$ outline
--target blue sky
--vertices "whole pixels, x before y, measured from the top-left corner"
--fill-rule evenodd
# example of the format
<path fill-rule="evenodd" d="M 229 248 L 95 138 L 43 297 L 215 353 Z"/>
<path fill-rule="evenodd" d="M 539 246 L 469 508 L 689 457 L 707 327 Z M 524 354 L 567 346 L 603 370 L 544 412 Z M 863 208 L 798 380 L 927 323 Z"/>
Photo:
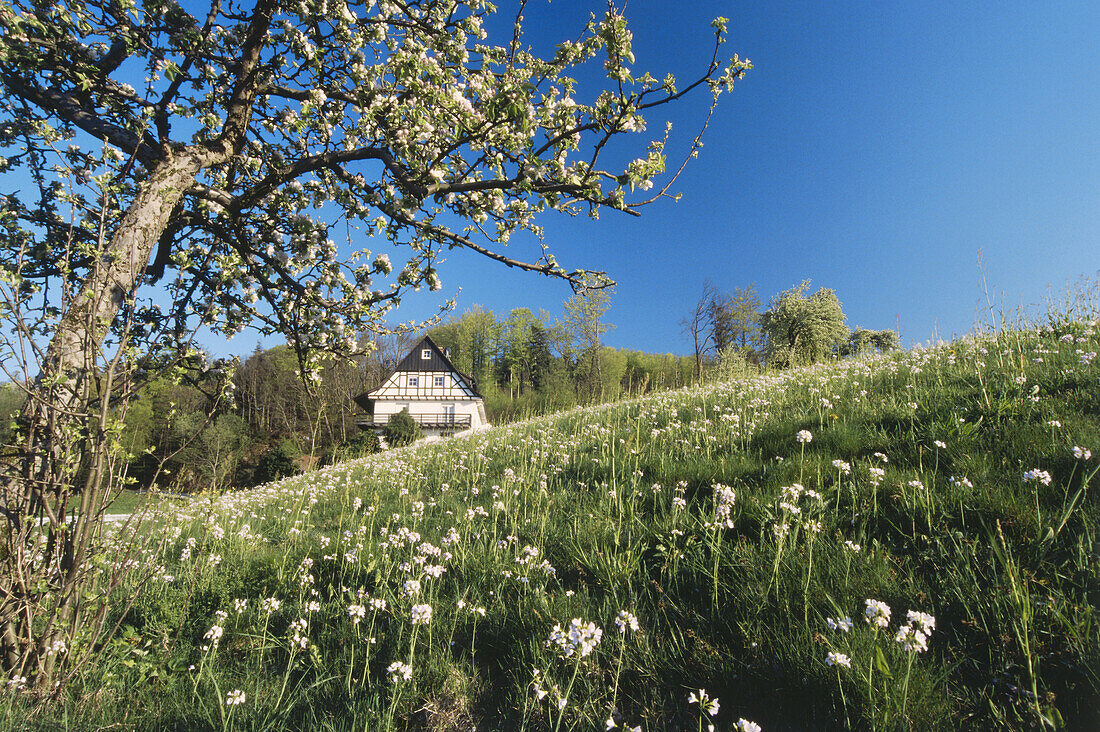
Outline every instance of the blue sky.
<path fill-rule="evenodd" d="M 606 270 L 619 282 L 607 320 L 617 326 L 605 339 L 609 345 L 659 352 L 689 352 L 680 325 L 708 277 L 724 289 L 755 283 L 763 300 L 806 279 L 836 290 L 851 324 L 875 329 L 899 327 L 906 343 L 970 332 L 985 301 L 978 264 L 979 251 L 996 308 L 1012 312 L 1100 269 L 1100 84 L 1100 2 L 760 3 L 631 1 L 625 11 L 634 34 L 635 69 L 686 77 L 708 59 L 709 21 L 718 14 L 730 18 L 727 52 L 750 58 L 756 66 L 720 104 L 700 155 L 678 182 L 682 200 L 651 205 L 639 220 L 609 211 L 598 220 L 546 217 L 547 238 L 563 266 Z M 514 307 L 545 308 L 555 315 L 570 292 L 566 284 L 508 270 L 467 253 L 452 252 L 441 270 L 447 295 L 458 293 L 458 311 L 477 303 L 502 315 Z M 599 2 L 534 1 L 526 13 L 535 46 L 570 37 Z M 681 151 L 702 120 L 707 100 L 704 92 L 673 110 L 674 137 Z M 421 293 L 405 299 L 398 314 L 403 321 L 429 314 L 435 300 Z M 644 135 L 634 139 L 640 151 L 648 141 Z"/>
<path fill-rule="evenodd" d="M 680 327 L 709 277 L 721 290 L 755 284 L 763 301 L 805 279 L 837 291 L 851 326 L 900 329 L 905 344 L 970 332 L 986 304 L 978 262 L 979 251 L 996 310 L 1009 312 L 1060 293 L 1083 276 L 1100 276 L 1100 41 L 1100 2 L 759 2 L 630 0 L 625 11 L 634 35 L 635 71 L 691 79 L 710 58 L 711 20 L 720 14 L 730 19 L 724 54 L 750 58 L 756 67 L 721 102 L 705 138 L 705 146 L 674 187 L 682 200 L 653 203 L 637 219 L 609 210 L 598 219 L 544 216 L 547 242 L 563 267 L 607 271 L 618 283 L 607 319 L 616 326 L 604 342 L 619 347 L 686 354 L 691 348 Z M 511 270 L 471 252 L 451 251 L 440 269 L 445 297 L 457 297 L 457 313 L 477 304 L 502 316 L 514 308 L 544 309 L 557 316 L 571 291 L 566 283 Z M 527 42 L 545 54 L 559 41 L 577 36 L 591 11 L 603 15 L 603 0 L 531 0 L 526 10 Z M 704 118 L 710 96 L 701 90 L 668 110 L 674 126 L 668 157 L 675 167 Z M 419 321 L 433 314 L 443 298 L 422 291 L 406 297 L 392 322 Z M 249 354 L 258 338 L 247 330 L 228 344 L 207 335 L 204 342 L 215 355 Z M 663 128 L 663 117 L 651 115 L 649 127 L 617 152 L 636 158 Z M 532 242 L 515 241 L 505 252 L 517 258 L 535 258 Z M 586 81 L 592 96 L 605 80 L 595 72 Z M 502 2 L 501 26 L 509 28 L 511 2 Z M 406 252 L 390 252 L 393 262 L 404 262 Z"/>

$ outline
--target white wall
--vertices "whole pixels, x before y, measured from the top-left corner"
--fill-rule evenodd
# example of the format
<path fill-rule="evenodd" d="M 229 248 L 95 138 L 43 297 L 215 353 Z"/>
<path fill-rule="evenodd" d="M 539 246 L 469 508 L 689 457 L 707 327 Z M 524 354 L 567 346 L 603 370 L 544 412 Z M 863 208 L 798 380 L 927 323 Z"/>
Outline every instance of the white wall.
<path fill-rule="evenodd" d="M 412 400 L 405 402 L 376 400 L 374 404 L 374 423 L 385 423 L 391 415 L 395 414 L 407 407 L 411 416 L 433 414 L 440 414 L 444 413 L 443 404 L 453 404 L 455 415 L 471 415 L 470 427 L 475 429 L 485 425 L 481 415 L 480 400 L 473 400 L 468 399 L 450 399 L 438 401 L 418 400 Z"/>

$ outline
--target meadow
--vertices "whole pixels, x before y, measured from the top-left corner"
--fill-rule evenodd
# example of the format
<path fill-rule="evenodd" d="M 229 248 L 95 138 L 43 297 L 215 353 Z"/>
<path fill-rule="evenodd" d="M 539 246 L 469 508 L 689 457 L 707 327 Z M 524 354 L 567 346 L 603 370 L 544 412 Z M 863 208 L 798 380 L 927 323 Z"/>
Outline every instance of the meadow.
<path fill-rule="evenodd" d="M 1100 331 L 1094 313 L 1076 313 L 926 348 L 762 374 L 533 419 L 472 437 L 395 450 L 253 489 L 163 505 L 117 529 L 101 560 L 104 576 L 129 568 L 130 585 L 117 589 L 108 618 L 120 631 L 103 647 L 60 647 L 81 669 L 54 699 L 34 700 L 9 681 L 3 712 L 9 727 L 54 729 L 589 730 L 1038 728 L 1100 729 L 1100 557 L 1096 479 L 1100 458 Z"/>

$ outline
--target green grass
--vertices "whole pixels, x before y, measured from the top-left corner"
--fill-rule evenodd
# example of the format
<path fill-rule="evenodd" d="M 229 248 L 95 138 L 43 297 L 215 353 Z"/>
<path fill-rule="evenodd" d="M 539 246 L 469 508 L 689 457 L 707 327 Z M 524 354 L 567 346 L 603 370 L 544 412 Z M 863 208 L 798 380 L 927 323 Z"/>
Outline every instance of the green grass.
<path fill-rule="evenodd" d="M 1077 319 L 870 361 L 857 360 L 651 396 L 532 420 L 468 439 L 393 451 L 250 491 L 173 505 L 163 513 L 141 566 L 148 571 L 129 610 L 116 598 L 111 611 L 125 631 L 100 650 L 72 642 L 69 655 L 96 654 L 59 697 L 32 714 L 27 696 L 9 695 L 8 722 L 17 726 L 135 729 L 604 729 L 606 719 L 647 730 L 734 729 L 742 717 L 769 729 L 1100 728 L 1100 658 L 1097 466 L 1100 462 L 1100 362 L 1086 358 L 1100 343 L 1096 325 Z M 585 657 L 548 644 L 553 628 L 576 618 L 602 628 L 602 640 Z M 925 652 L 908 651 L 894 640 L 910 609 L 936 617 Z M 886 629 L 863 620 L 867 599 L 882 600 L 894 611 Z M 715 517 L 715 485 L 730 486 L 737 496 L 727 517 Z M 701 689 L 721 703 L 713 718 L 687 699 Z M 620 633 L 614 621 L 621 610 L 637 616 L 640 630 Z M 430 624 L 411 624 L 414 604 L 432 607 Z M 410 679 L 389 680 L 395 661 L 411 665 Z M 829 629 L 829 619 L 852 618 L 851 632 Z M 829 652 L 848 656 L 851 668 L 827 664 Z M 1049 472 L 1050 482 L 1022 479 L 1032 468 Z M 234 689 L 246 696 L 237 707 L 224 702 Z M 1074 456 L 1074 447 L 1096 449 L 1089 461 Z M 809 443 L 795 441 L 800 429 L 813 433 Z"/>
<path fill-rule="evenodd" d="M 124 489 L 118 491 L 111 499 L 106 511 L 107 515 L 127 515 L 147 510 L 154 510 L 158 508 L 168 509 L 172 505 L 178 505 L 190 499 L 184 497 Z"/>

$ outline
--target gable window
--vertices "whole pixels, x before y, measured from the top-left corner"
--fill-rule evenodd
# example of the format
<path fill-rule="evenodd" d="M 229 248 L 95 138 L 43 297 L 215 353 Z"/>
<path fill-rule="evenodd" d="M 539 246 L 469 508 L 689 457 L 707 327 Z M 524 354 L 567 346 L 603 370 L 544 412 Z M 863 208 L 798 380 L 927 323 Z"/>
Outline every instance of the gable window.
<path fill-rule="evenodd" d="M 407 376 L 407 385 L 410 387 L 417 387 L 419 384 L 419 377 L 415 376 Z"/>
<path fill-rule="evenodd" d="M 421 350 L 421 356 L 422 360 L 429 360 L 431 357 L 431 349 L 426 348 Z"/>
<path fill-rule="evenodd" d="M 434 387 L 441 387 L 445 386 L 445 376 L 434 376 Z"/>

